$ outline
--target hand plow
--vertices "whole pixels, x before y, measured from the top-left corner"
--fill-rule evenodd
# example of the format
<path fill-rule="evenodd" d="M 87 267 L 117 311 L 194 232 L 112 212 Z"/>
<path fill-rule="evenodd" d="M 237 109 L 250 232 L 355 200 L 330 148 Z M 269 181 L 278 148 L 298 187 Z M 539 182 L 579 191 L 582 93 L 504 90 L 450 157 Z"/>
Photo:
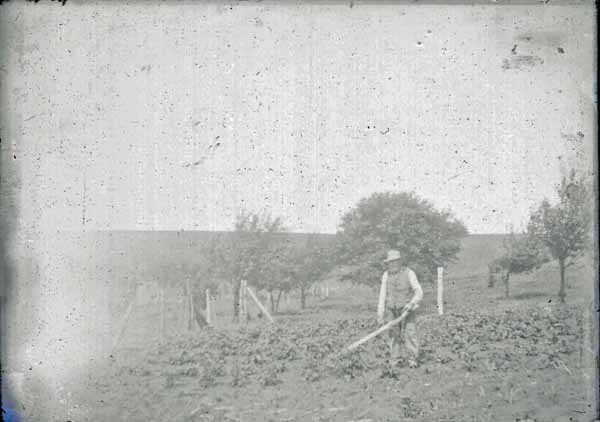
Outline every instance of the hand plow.
<path fill-rule="evenodd" d="M 349 345 L 343 352 L 350 352 L 354 350 L 363 344 L 386 331 L 398 324 L 402 322 L 410 312 L 409 310 L 404 310 L 400 316 L 390 321 L 374 331 L 357 341 Z"/>

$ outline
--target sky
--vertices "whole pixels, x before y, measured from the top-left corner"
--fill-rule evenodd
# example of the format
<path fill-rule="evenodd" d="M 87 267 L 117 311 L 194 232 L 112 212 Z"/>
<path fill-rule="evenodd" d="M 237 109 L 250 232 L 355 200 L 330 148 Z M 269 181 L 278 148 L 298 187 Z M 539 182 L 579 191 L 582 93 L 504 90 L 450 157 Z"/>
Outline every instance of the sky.
<path fill-rule="evenodd" d="M 497 233 L 522 228 L 530 212 L 544 197 L 552 198 L 562 171 L 578 157 L 591 157 L 595 135 L 594 74 L 594 6 L 425 6 L 401 4 L 350 4 L 272 3 L 132 4 L 71 2 L 68 12 L 50 2 L 31 9 L 17 3 L 1 10 L 6 39 L 3 70 L 8 95 L 4 153 L 13 155 L 24 188 L 19 191 L 20 224 L 23 230 L 231 230 L 235 216 L 241 209 L 281 216 L 290 231 L 334 233 L 342 216 L 362 198 L 381 191 L 413 191 L 441 209 L 449 209 L 474 233 Z"/>

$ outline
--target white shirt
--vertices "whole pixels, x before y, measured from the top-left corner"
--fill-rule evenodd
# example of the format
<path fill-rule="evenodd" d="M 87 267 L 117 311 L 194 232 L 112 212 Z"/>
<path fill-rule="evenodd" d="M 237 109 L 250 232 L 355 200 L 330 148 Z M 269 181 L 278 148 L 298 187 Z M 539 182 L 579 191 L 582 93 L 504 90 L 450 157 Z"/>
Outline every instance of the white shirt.
<path fill-rule="evenodd" d="M 406 267 L 403 271 L 393 274 L 389 274 L 386 270 L 382 276 L 380 294 L 377 314 L 379 319 L 382 319 L 385 312 L 386 307 L 396 306 L 403 307 L 407 302 L 413 305 L 413 309 L 417 309 L 423 297 L 423 292 L 416 275 L 412 269 Z"/>

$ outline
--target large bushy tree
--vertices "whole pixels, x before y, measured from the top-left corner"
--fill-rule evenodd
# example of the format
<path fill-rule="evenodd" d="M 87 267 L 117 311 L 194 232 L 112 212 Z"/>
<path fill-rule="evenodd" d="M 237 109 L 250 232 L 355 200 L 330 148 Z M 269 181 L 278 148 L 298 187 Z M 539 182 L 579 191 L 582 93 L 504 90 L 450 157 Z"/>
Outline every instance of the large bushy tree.
<path fill-rule="evenodd" d="M 567 177 L 563 177 L 557 189 L 559 200 L 554 206 L 548 200 L 544 200 L 539 207 L 531 216 L 528 226 L 528 232 L 547 246 L 553 258 L 558 261 L 560 274 L 560 288 L 558 294 L 560 301 L 564 303 L 566 295 L 565 276 L 565 270 L 575 262 L 590 246 L 591 230 L 593 220 L 590 183 L 583 176 L 578 175 L 574 169 Z"/>
<path fill-rule="evenodd" d="M 454 260 L 461 247 L 460 238 L 467 234 L 467 230 L 463 223 L 459 221 L 448 211 L 436 210 L 432 204 L 413 193 L 387 193 L 374 194 L 360 201 L 357 206 L 344 215 L 338 231 L 338 252 L 341 262 L 346 263 L 352 272 L 346 277 L 356 282 L 375 285 L 379 282 L 386 252 L 391 248 L 398 249 L 406 260 L 421 279 L 432 281 L 436 267 L 445 265 Z"/>

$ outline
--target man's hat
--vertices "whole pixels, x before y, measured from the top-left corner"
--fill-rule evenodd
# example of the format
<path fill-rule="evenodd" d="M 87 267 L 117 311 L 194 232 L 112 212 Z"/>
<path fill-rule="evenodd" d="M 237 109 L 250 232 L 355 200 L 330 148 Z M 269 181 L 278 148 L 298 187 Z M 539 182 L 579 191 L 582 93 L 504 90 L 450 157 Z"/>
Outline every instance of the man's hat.
<path fill-rule="evenodd" d="M 389 250 L 387 254 L 387 257 L 384 262 L 386 263 L 391 262 L 397 260 L 401 258 L 401 255 L 399 251 L 397 250 L 391 249 L 393 250 Z"/>

